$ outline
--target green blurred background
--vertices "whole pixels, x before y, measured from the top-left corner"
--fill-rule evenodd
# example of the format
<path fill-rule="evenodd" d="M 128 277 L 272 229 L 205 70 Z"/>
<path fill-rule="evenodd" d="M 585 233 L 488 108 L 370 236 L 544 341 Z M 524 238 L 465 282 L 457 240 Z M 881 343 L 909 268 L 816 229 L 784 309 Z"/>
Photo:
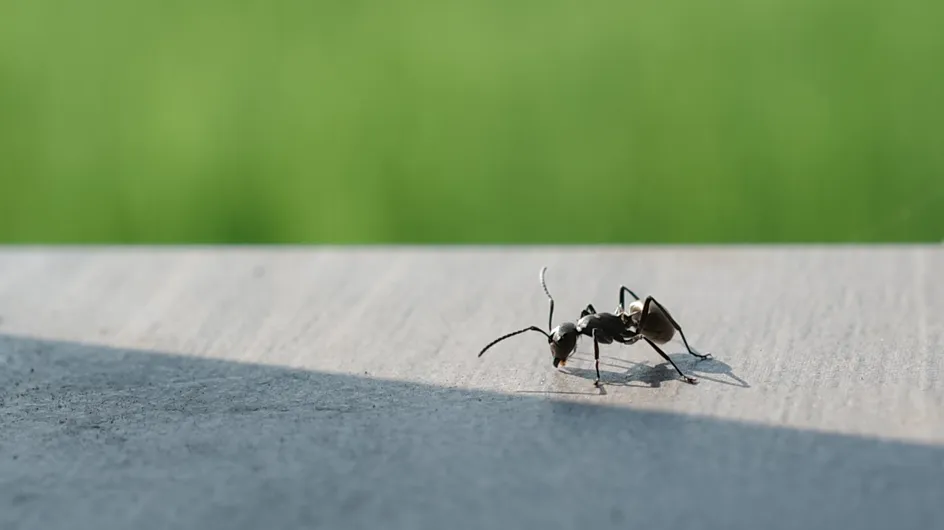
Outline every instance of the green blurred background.
<path fill-rule="evenodd" d="M 532 0 L 170 0 L 3 0 L 0 4 L 0 242 L 123 243 L 638 242 L 940 241 L 944 235 L 944 37 L 940 24 L 944 3 L 928 1 L 866 2 L 847 0 L 643 0 L 631 2 Z"/>

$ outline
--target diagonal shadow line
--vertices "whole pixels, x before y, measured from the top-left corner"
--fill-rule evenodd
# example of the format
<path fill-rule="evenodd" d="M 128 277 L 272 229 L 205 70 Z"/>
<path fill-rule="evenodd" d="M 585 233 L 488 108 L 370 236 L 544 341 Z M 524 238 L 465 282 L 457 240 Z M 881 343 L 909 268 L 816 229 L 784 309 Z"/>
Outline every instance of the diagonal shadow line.
<path fill-rule="evenodd" d="M 546 390 L 517 390 L 516 393 L 527 394 L 561 395 L 587 395 L 591 396 L 602 395 L 606 395 L 607 393 L 605 386 L 600 386 L 591 391 L 586 391 L 582 392 L 578 391 L 568 391 Z"/>
<path fill-rule="evenodd" d="M 656 412 L 259 365 L 0 335 L 0 507 L 1 528 L 205 528 L 209 529 L 306 528 L 464 529 L 469 528 L 645 528 L 658 516 L 664 526 L 729 529 L 790 528 L 925 529 L 944 519 L 944 448 Z"/>

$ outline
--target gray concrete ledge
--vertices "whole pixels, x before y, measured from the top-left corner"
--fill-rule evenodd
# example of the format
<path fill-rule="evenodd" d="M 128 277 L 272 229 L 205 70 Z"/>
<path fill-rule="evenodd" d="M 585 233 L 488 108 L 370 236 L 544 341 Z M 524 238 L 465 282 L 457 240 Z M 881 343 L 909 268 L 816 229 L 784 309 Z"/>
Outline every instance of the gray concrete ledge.
<path fill-rule="evenodd" d="M 355 528 L 398 529 L 563 528 L 926 529 L 944 526 L 944 247 L 889 246 L 307 248 L 303 247 L 0 247 L 0 529 L 158 529 Z M 575 361 L 555 371 L 544 338 L 530 333 L 508 340 L 477 359 L 480 347 L 501 334 L 530 325 L 547 326 L 547 303 L 537 278 L 543 264 L 556 302 L 555 321 L 574 319 L 590 301 L 600 310 L 615 309 L 620 284 L 656 297 L 672 310 L 693 345 L 716 359 L 696 362 L 676 340 L 665 351 L 700 384 L 688 385 L 646 344 L 602 347 L 604 390 L 593 388 L 592 341 L 582 341 Z"/>

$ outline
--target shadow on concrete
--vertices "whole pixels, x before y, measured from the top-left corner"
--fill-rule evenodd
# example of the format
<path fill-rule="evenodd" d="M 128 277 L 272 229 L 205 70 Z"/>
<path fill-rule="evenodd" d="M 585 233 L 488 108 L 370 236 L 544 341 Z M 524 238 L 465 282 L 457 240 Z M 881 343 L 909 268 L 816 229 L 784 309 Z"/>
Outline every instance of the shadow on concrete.
<path fill-rule="evenodd" d="M 601 380 L 606 385 L 660 388 L 663 382 L 681 380 L 678 372 L 656 352 L 643 343 L 628 347 L 642 349 L 632 353 L 650 355 L 658 364 L 654 365 L 601 354 L 600 361 Z M 743 388 L 750 388 L 749 383 L 735 374 L 730 366 L 715 356 L 708 359 L 700 359 L 687 353 L 667 354 L 685 374 L 698 378 L 699 383 L 706 381 Z M 561 370 L 566 373 L 592 381 L 596 379 L 596 371 L 592 368 L 579 368 L 571 365 Z M 592 353 L 588 354 L 573 355 L 573 359 L 592 366 L 594 361 Z"/>
<path fill-rule="evenodd" d="M 312 528 L 442 529 L 447 528 L 600 528 L 836 529 L 928 529 L 944 520 L 944 448 L 554 400 L 544 396 L 508 395 L 95 346 L 0 336 L 0 527 L 6 529 L 199 528 L 203 529 Z"/>

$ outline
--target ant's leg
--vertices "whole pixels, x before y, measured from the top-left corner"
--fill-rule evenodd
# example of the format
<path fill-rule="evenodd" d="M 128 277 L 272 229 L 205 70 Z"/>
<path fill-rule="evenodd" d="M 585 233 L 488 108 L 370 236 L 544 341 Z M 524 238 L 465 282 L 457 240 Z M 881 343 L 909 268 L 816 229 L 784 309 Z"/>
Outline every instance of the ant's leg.
<path fill-rule="evenodd" d="M 643 337 L 643 341 L 644 340 L 651 345 L 657 352 L 661 356 L 671 364 L 677 371 L 685 381 L 691 384 L 696 384 L 697 380 L 693 377 L 688 376 L 684 374 L 672 360 L 660 349 L 656 344 L 646 337 Z"/>
<path fill-rule="evenodd" d="M 669 320 L 673 326 L 679 333 L 687 349 L 690 354 L 701 359 L 706 359 L 711 357 L 711 354 L 700 354 L 695 352 L 690 346 L 680 326 L 663 305 L 651 296 L 647 296 L 640 320 L 640 329 L 643 329 L 644 323 L 648 314 L 650 302 L 655 304 L 665 315 Z"/>
<path fill-rule="evenodd" d="M 592 304 L 588 304 L 585 309 L 581 311 L 581 313 L 580 317 L 582 318 L 588 315 L 592 314 L 596 314 L 597 312 Z"/>
<path fill-rule="evenodd" d="M 620 287 L 619 300 L 619 309 L 621 313 L 625 308 L 625 294 L 628 293 L 633 296 L 634 300 L 639 300 L 639 297 L 632 291 L 626 287 L 621 285 Z"/>
<path fill-rule="evenodd" d="M 593 385 L 599 386 L 601 383 L 601 379 L 599 369 L 599 342 L 597 338 L 597 331 L 595 328 L 592 333 L 593 333 L 594 351 L 595 364 L 596 374 L 596 379 Z"/>
<path fill-rule="evenodd" d="M 629 333 L 618 338 L 614 338 L 614 340 L 621 344 L 628 345 L 633 345 L 639 340 L 643 338 L 643 336 L 637 332 L 629 332 Z"/>

